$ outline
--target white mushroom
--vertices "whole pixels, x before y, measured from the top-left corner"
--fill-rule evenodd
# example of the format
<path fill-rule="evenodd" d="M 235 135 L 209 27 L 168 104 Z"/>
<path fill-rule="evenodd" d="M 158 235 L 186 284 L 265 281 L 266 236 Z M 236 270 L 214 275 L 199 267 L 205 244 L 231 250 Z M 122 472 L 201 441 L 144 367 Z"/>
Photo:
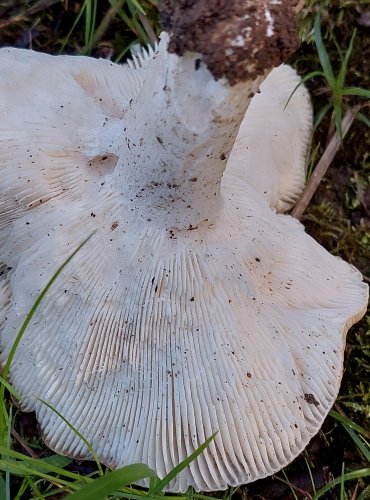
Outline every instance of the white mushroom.
<path fill-rule="evenodd" d="M 301 81 L 294 69 L 286 65 L 273 69 L 260 86 L 260 92 L 254 96 L 243 120 L 234 146 L 228 162 L 228 173 L 236 175 L 246 181 L 267 199 L 271 207 L 283 212 L 289 210 L 297 200 L 304 188 L 306 169 L 306 158 L 310 141 L 312 125 L 312 112 L 310 99 L 307 89 L 303 86 L 297 87 Z"/>
<path fill-rule="evenodd" d="M 205 452 L 170 484 L 170 491 L 185 491 L 191 484 L 197 490 L 215 490 L 256 480 L 282 468 L 300 453 L 321 425 L 339 391 L 346 331 L 364 313 L 368 291 L 357 270 L 331 255 L 305 233 L 301 224 L 290 217 L 276 214 L 243 173 L 223 171 L 250 98 L 271 65 L 278 64 L 279 28 L 287 17 L 286 7 L 276 0 L 255 3 L 248 0 L 229 4 L 246 9 L 241 21 L 251 27 L 245 33 L 246 42 L 259 44 L 259 60 L 244 57 L 247 71 L 238 82 L 238 72 L 216 81 L 202 60 L 205 55 L 186 51 L 183 56 L 167 53 L 168 35 L 163 35 L 158 50 L 141 64 L 122 66 L 81 57 L 55 57 L 14 49 L 0 50 L 0 165 L 0 260 L 4 264 L 0 290 L 2 363 L 7 357 L 19 329 L 34 300 L 58 266 L 86 236 L 97 231 L 59 276 L 25 333 L 11 366 L 11 380 L 21 395 L 24 410 L 35 410 L 47 444 L 58 452 L 76 457 L 89 457 L 86 446 L 58 416 L 36 398 L 49 402 L 91 443 L 102 462 L 113 467 L 144 461 L 162 477 L 216 431 L 220 431 Z M 268 37 L 268 56 L 263 67 L 257 67 L 265 56 L 260 30 Z M 214 41 L 218 29 L 206 35 Z"/>

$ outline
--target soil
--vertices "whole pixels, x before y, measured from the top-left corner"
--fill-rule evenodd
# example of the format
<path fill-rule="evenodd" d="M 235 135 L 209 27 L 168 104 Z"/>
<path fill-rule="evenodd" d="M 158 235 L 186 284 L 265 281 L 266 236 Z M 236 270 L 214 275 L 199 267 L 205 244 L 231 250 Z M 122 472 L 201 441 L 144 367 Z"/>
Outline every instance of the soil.
<path fill-rule="evenodd" d="M 224 76 L 233 84 L 250 79 L 255 80 L 257 76 L 265 74 L 270 69 L 278 65 L 298 47 L 298 39 L 296 33 L 296 23 L 289 5 L 276 5 L 272 2 L 248 0 L 241 2 L 237 0 L 199 0 L 191 2 L 187 0 L 165 0 L 161 2 L 160 13 L 161 24 L 164 29 L 172 33 L 169 50 L 183 56 L 186 51 L 199 52 L 207 66 L 217 80 Z"/>

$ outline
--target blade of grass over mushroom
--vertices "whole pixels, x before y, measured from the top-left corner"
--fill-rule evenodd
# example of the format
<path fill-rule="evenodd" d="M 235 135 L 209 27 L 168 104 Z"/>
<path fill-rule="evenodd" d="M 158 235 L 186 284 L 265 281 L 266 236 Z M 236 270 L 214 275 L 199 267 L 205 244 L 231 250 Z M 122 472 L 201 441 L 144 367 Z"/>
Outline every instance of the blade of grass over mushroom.
<path fill-rule="evenodd" d="M 62 419 L 66 424 L 84 443 L 87 447 L 97 465 L 99 472 L 99 473 L 102 477 L 104 474 L 101 464 L 93 447 L 80 432 L 59 412 L 51 405 L 47 402 L 41 399 L 37 398 L 40 401 Z"/>
<path fill-rule="evenodd" d="M 90 240 L 94 233 L 93 232 L 83 241 L 61 265 L 50 279 L 34 303 L 30 311 L 25 319 L 19 332 L 14 342 L 3 370 L 3 374 L 2 375 L 5 380 L 8 377 L 12 361 L 17 348 L 28 326 L 40 304 L 46 295 L 48 291 L 63 270 L 84 245 Z M 1 383 L 0 392 L 0 405 L 3 405 L 5 390 L 5 386 Z M 3 413 L 0 413 L 0 426 L 1 436 L 3 436 L 4 424 Z"/>
<path fill-rule="evenodd" d="M 146 478 L 155 478 L 156 474 L 154 471 L 144 464 L 134 464 L 127 466 L 109 473 L 106 475 L 97 479 L 92 483 L 85 486 L 79 491 L 67 497 L 74 500 L 99 500 L 109 494 L 114 493 L 117 489 Z"/>
<path fill-rule="evenodd" d="M 157 494 L 163 490 L 180 472 L 190 465 L 208 446 L 212 442 L 216 436 L 218 431 L 217 431 L 205 440 L 205 442 L 198 447 L 194 452 L 181 462 L 161 480 L 149 489 L 149 493 L 152 495 Z"/>

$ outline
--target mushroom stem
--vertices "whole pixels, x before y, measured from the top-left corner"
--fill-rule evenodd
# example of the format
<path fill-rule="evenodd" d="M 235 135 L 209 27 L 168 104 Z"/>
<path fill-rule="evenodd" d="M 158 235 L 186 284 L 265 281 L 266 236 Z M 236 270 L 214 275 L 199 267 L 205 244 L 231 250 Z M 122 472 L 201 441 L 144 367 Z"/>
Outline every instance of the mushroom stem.
<path fill-rule="evenodd" d="M 143 219 L 169 229 L 193 228 L 203 221 L 214 222 L 221 208 L 220 183 L 230 152 L 251 97 L 258 87 L 264 76 L 232 86 L 224 79 L 217 81 L 195 53 L 187 53 L 183 58 L 169 53 L 160 46 L 156 59 L 149 70 L 150 74 L 137 101 L 133 102 L 125 117 L 124 133 L 127 150 L 127 162 L 124 166 L 125 174 L 122 185 L 124 196 L 129 200 L 131 210 Z M 163 81 L 164 70 L 167 76 Z M 162 40 L 161 45 L 168 41 Z"/>
<path fill-rule="evenodd" d="M 127 161 L 123 168 L 122 191 L 129 201 L 129 210 L 142 219 L 159 227 L 173 230 L 196 228 L 203 221 L 214 224 L 222 207 L 220 191 L 221 179 L 243 117 L 252 96 L 267 73 L 297 47 L 291 0 L 241 0 L 189 2 L 185 0 L 162 0 L 160 9 L 163 27 L 172 34 L 163 36 L 157 54 L 149 68 L 142 92 L 126 113 L 124 132 L 127 148 Z"/>

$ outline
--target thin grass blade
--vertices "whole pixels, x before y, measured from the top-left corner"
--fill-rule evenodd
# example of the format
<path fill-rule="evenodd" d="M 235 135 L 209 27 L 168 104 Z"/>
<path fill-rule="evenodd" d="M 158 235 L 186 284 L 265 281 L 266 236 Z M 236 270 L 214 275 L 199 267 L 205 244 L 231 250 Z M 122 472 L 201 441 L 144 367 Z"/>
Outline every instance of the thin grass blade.
<path fill-rule="evenodd" d="M 307 81 L 317 76 L 320 76 L 325 77 L 325 75 L 323 71 L 313 71 L 304 76 L 301 80 L 295 87 L 292 91 L 288 98 L 288 99 L 284 107 L 284 111 L 285 110 L 289 103 L 292 97 L 299 87 L 305 83 Z"/>
<path fill-rule="evenodd" d="M 183 470 L 200 455 L 216 436 L 217 432 L 211 436 L 188 457 L 179 464 L 171 471 L 160 481 L 156 484 L 153 490 L 150 490 L 150 494 L 157 494 L 160 492 Z"/>
<path fill-rule="evenodd" d="M 127 2 L 130 12 L 133 13 L 136 11 L 142 13 L 140 14 L 146 15 L 146 12 L 137 0 L 128 0 Z"/>
<path fill-rule="evenodd" d="M 341 144 L 343 141 L 342 118 L 342 110 L 341 103 L 336 100 L 333 103 L 333 107 L 334 115 L 335 127 Z"/>
<path fill-rule="evenodd" d="M 328 83 L 334 81 L 334 75 L 330 61 L 329 57 L 322 39 L 322 36 L 320 22 L 320 14 L 319 11 L 315 17 L 314 24 L 314 38 L 321 66 L 322 66 L 325 76 L 328 81 Z"/>
<path fill-rule="evenodd" d="M 362 122 L 370 128 L 370 120 L 367 116 L 362 113 L 358 112 L 356 116 L 357 119 Z"/>
<path fill-rule="evenodd" d="M 68 33 L 60 48 L 59 53 L 60 54 L 63 52 L 70 38 L 86 9 L 87 3 L 90 0 L 85 0 L 78 13 L 73 24 Z"/>
<path fill-rule="evenodd" d="M 313 127 L 313 131 L 315 132 L 328 112 L 332 107 L 332 103 L 330 102 L 328 103 L 320 109 L 315 118 L 314 124 Z"/>
<path fill-rule="evenodd" d="M 369 464 L 370 464 L 370 449 L 368 445 L 368 443 L 364 442 L 352 429 L 346 426 L 344 426 L 345 429 L 351 437 L 358 449 L 364 456 Z"/>
<path fill-rule="evenodd" d="M 18 400 L 20 400 L 20 396 L 17 391 L 13 388 L 11 384 L 4 379 L 4 378 L 0 376 L 0 384 L 2 384 L 9 392 L 14 397 Z"/>
<path fill-rule="evenodd" d="M 156 473 L 145 464 L 135 464 L 110 472 L 104 476 L 97 479 L 92 483 L 85 486 L 79 491 L 72 494 L 66 497 L 69 500 L 100 500 L 108 495 L 125 486 L 143 479 L 152 477 L 156 477 Z"/>
<path fill-rule="evenodd" d="M 66 418 L 51 405 L 47 402 L 41 399 L 37 398 L 37 399 L 50 409 L 63 420 L 64 423 L 79 437 L 87 447 L 97 465 L 99 472 L 99 473 L 102 477 L 104 474 L 101 464 L 94 449 L 90 443 L 89 442 Z"/>
<path fill-rule="evenodd" d="M 370 497 L 370 486 L 368 486 L 357 498 L 356 500 L 368 500 Z"/>
<path fill-rule="evenodd" d="M 338 80 L 341 87 L 343 87 L 347 73 L 348 66 L 349 60 L 353 50 L 354 39 L 355 39 L 357 33 L 357 29 L 355 28 L 351 37 L 351 39 L 342 62 L 338 76 Z"/>
<path fill-rule="evenodd" d="M 312 500 L 317 500 L 323 496 L 326 493 L 339 484 L 343 481 L 346 481 L 360 479 L 370 476 L 370 468 L 361 469 L 347 473 L 331 481 L 317 492 L 312 498 Z"/>
<path fill-rule="evenodd" d="M 22 470 L 29 472 L 28 467 L 32 469 L 36 474 L 39 472 L 51 473 L 77 481 L 81 481 L 86 482 L 92 481 L 92 479 L 87 476 L 80 476 L 80 475 L 66 470 L 60 467 L 54 465 L 43 460 L 33 458 L 2 446 L 0 446 L 0 454 L 14 460 L 3 460 L 4 467 L 6 462 L 12 467 L 24 466 Z"/>
<path fill-rule="evenodd" d="M 330 416 L 339 422 L 345 427 L 349 427 L 359 433 L 366 437 L 370 437 L 369 431 L 357 424 L 347 417 L 341 414 L 334 410 L 331 410 L 329 413 Z"/>
<path fill-rule="evenodd" d="M 352 96 L 356 96 L 363 97 L 369 99 L 370 99 L 370 90 L 365 89 L 358 87 L 347 87 L 342 90 L 342 95 Z"/>

